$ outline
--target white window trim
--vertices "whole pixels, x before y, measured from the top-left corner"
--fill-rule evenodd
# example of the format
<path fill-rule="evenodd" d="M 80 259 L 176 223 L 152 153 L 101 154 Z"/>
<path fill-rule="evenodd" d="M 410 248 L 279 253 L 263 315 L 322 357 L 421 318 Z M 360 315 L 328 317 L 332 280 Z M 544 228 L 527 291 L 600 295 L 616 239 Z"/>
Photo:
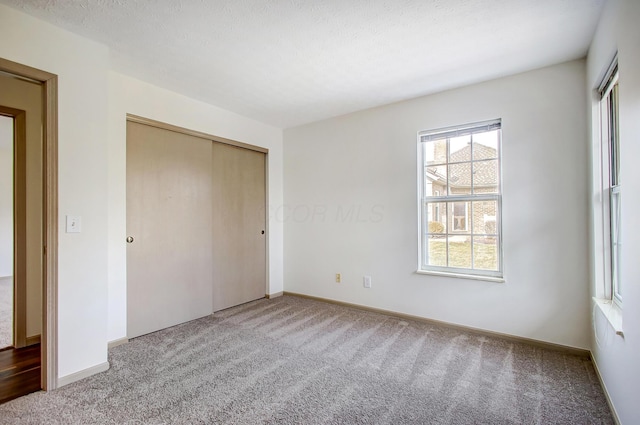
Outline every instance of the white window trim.
<path fill-rule="evenodd" d="M 431 270 L 423 270 L 417 269 L 416 274 L 447 277 L 465 279 L 491 282 L 498 283 L 505 283 L 505 277 L 495 277 L 476 274 L 470 274 L 450 272 L 439 271 Z"/>
<path fill-rule="evenodd" d="M 500 130 L 502 126 L 501 118 L 487 121 L 429 131 L 420 131 L 417 136 L 418 202 L 418 263 L 417 274 L 441 276 L 497 282 L 501 283 L 505 281 L 504 276 L 504 261 L 502 225 L 502 138 L 499 139 L 497 148 L 498 152 L 498 193 L 482 196 L 475 195 L 459 197 L 459 195 L 441 195 L 442 201 L 479 201 L 487 197 L 496 198 L 499 218 L 496 224 L 496 230 L 499 247 L 498 253 L 499 271 L 435 266 L 426 266 L 423 261 L 424 251 L 423 247 L 424 229 L 428 227 L 428 223 L 423 222 L 428 218 L 428 213 L 424 213 L 425 202 L 424 193 L 424 167 L 425 169 L 422 137 L 432 135 L 440 135 L 444 133 L 451 133 L 446 137 L 452 137 L 456 134 L 464 133 L 484 126 L 488 129 L 497 125 Z M 438 197 L 431 197 L 430 202 L 436 201 Z M 470 162 L 475 162 L 472 157 Z"/>
<path fill-rule="evenodd" d="M 617 294 L 613 277 L 613 240 L 611 232 L 613 223 L 611 199 L 613 191 L 620 193 L 620 184 L 614 186 L 610 180 L 611 172 L 611 165 L 609 111 L 608 100 L 613 88 L 618 82 L 617 62 L 615 59 L 605 77 L 599 90 L 600 96 L 598 102 L 599 124 L 600 166 L 601 170 L 600 179 L 602 198 L 602 231 L 603 239 L 602 244 L 603 248 L 602 253 L 595 253 L 595 255 L 603 255 L 604 275 L 602 283 L 603 287 L 599 297 L 609 300 L 619 308 L 622 309 L 622 298 Z"/>
<path fill-rule="evenodd" d="M 622 311 L 620 307 L 615 303 L 610 300 L 594 297 L 593 296 L 593 301 L 596 307 L 601 311 L 603 315 L 607 320 L 609 324 L 613 329 L 616 334 L 620 336 L 624 336 L 622 316 Z"/>
<path fill-rule="evenodd" d="M 623 336 L 622 307 L 621 300 L 615 297 L 612 278 L 612 246 L 611 229 L 610 186 L 609 123 L 604 121 L 608 119 L 608 112 L 603 114 L 603 101 L 618 80 L 617 67 L 617 56 L 613 60 L 605 75 L 599 87 L 594 90 L 592 119 L 593 125 L 592 133 L 593 141 L 592 181 L 594 194 L 593 215 L 593 225 L 594 239 L 592 255 L 594 262 L 594 286 L 593 308 L 599 311 L 617 335 Z"/>

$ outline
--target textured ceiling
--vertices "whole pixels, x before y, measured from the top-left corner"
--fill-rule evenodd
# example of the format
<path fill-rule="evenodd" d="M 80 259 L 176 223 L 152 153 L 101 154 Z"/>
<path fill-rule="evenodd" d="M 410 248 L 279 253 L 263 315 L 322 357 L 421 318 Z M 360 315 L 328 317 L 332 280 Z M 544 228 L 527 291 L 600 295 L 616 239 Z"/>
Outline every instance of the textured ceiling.
<path fill-rule="evenodd" d="M 384 104 L 583 57 L 591 41 L 604 0 L 227 0 L 0 0 L 0 2 L 107 45 L 111 48 L 113 69 L 272 125 L 285 128 Z"/>

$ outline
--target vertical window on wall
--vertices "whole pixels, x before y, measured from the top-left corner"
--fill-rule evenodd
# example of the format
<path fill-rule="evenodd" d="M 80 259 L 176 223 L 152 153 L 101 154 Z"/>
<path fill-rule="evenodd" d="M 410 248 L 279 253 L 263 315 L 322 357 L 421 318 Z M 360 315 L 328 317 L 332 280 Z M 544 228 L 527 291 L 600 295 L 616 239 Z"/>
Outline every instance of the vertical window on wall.
<path fill-rule="evenodd" d="M 501 179 L 500 174 L 501 120 L 485 122 L 431 131 L 423 131 L 418 134 L 419 144 L 419 196 L 420 216 L 419 271 L 452 273 L 456 274 L 502 278 L 501 207 Z"/>
<path fill-rule="evenodd" d="M 603 174 L 603 192 L 608 195 L 608 209 L 606 201 L 604 214 L 609 234 L 608 242 L 609 246 L 607 259 L 610 264 L 609 280 L 606 284 L 606 296 L 621 306 L 623 297 L 621 274 L 621 253 L 622 247 L 621 234 L 621 208 L 620 153 L 619 126 L 618 77 L 617 65 L 615 62 L 600 89 L 601 97 L 600 107 L 601 111 Z"/>

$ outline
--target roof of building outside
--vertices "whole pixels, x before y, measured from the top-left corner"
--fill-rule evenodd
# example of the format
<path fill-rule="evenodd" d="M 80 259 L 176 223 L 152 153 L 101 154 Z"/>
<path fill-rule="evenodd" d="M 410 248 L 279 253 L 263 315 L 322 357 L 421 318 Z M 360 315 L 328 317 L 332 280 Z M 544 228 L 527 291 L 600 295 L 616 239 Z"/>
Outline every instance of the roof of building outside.
<path fill-rule="evenodd" d="M 477 143 L 473 147 L 473 159 L 477 162 L 473 162 L 473 182 L 475 187 L 497 186 L 498 182 L 498 161 L 489 161 L 489 159 L 497 159 L 497 150 L 491 147 Z M 472 164 L 469 160 L 471 157 L 471 143 L 450 155 L 450 163 L 460 162 L 457 164 L 450 164 L 449 179 L 449 185 L 454 188 L 459 187 L 471 187 L 471 170 Z M 427 167 L 430 174 L 437 176 L 437 180 L 445 184 L 447 179 L 436 171 L 436 167 Z M 430 175 L 426 176 L 435 181 Z"/>

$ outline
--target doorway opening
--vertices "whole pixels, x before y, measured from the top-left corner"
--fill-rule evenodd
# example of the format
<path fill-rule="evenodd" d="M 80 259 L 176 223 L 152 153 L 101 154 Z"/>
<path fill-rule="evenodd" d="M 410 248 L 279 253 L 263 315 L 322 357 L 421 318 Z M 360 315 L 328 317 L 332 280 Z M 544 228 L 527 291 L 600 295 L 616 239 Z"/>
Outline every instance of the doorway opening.
<path fill-rule="evenodd" d="M 57 148 L 57 76 L 53 74 L 0 58 L 0 79 L 4 80 L 0 96 L 0 372 L 0 402 L 17 397 L 11 391 L 24 389 L 49 390 L 57 388 Z M 34 98 L 33 106 L 26 106 L 22 103 L 26 97 Z M 10 332 L 4 331 L 6 324 Z"/>
<path fill-rule="evenodd" d="M 13 195 L 14 191 L 13 166 L 14 151 L 13 147 L 14 133 L 14 119 L 0 114 L 0 350 L 14 346 L 14 293 L 13 246 L 14 240 L 13 236 L 14 222 L 13 212 L 14 208 Z"/>

